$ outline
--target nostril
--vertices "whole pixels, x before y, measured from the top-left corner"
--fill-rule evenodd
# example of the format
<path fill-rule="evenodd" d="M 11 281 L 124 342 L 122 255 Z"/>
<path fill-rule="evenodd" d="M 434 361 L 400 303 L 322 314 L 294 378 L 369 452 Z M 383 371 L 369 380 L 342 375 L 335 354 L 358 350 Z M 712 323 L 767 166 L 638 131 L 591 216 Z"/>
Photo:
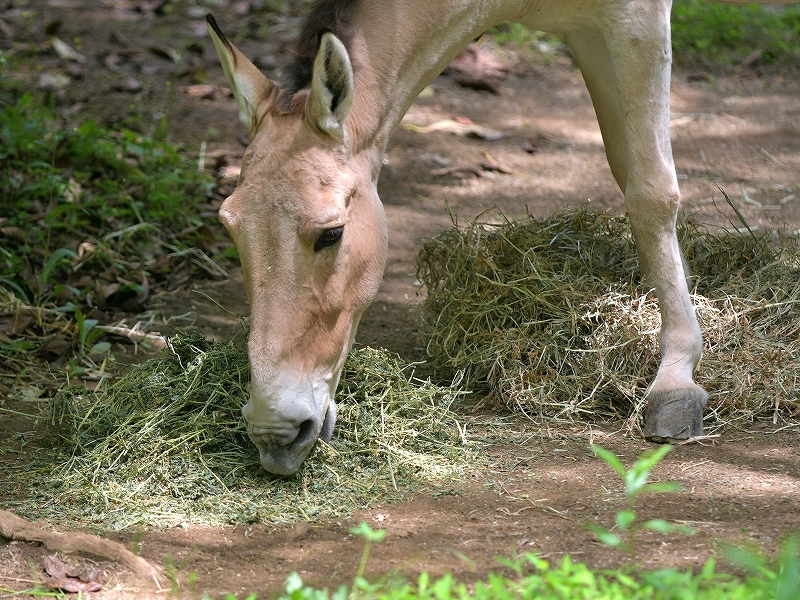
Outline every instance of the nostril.
<path fill-rule="evenodd" d="M 302 422 L 299 428 L 298 434 L 293 443 L 294 445 L 303 446 L 308 442 L 314 440 L 316 434 L 314 421 L 309 419 Z"/>

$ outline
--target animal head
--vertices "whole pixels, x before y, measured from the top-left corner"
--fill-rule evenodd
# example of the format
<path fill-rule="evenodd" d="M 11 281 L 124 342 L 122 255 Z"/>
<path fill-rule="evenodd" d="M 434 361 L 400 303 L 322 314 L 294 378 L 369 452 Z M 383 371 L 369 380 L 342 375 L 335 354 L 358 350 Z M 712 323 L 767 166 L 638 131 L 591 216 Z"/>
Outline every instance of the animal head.
<path fill-rule="evenodd" d="M 310 85 L 290 96 L 269 80 L 224 36 L 209 14 L 209 31 L 239 108 L 240 119 L 249 128 L 251 143 L 245 153 L 237 189 L 221 206 L 219 214 L 240 255 L 251 312 L 248 352 L 251 370 L 250 398 L 242 410 L 249 436 L 259 450 L 263 467 L 274 474 L 296 473 L 319 437 L 329 440 L 336 420 L 335 390 L 362 312 L 370 304 L 381 282 L 386 255 L 387 239 L 385 216 L 376 190 L 377 172 L 372 154 L 354 150 L 350 110 L 355 94 L 353 71 L 346 47 L 331 31 L 320 36 Z"/>

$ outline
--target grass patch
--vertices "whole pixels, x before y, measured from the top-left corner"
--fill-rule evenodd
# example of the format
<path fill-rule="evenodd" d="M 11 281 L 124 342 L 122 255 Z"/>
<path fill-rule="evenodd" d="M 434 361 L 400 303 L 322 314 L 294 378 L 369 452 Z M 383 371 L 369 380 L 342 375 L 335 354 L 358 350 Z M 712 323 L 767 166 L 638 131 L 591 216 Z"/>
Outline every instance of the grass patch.
<path fill-rule="evenodd" d="M 0 257 L 4 285 L 30 304 L 42 305 L 50 301 L 63 304 L 94 291 L 101 305 L 123 306 L 126 299 L 143 293 L 142 285 L 156 284 L 181 267 L 200 268 L 219 276 L 220 270 L 205 252 L 215 250 L 215 236 L 208 229 L 207 201 L 215 184 L 211 176 L 201 173 L 178 146 L 129 130 L 109 131 L 89 119 L 74 127 L 58 118 L 52 110 L 25 93 L 9 103 L 0 103 L 0 192 L 4 200 L 3 233 L 5 242 Z M 119 283 L 119 278 L 131 282 L 99 294 L 100 283 Z"/>
<path fill-rule="evenodd" d="M 785 547 L 795 554 L 786 553 L 768 567 L 764 566 L 750 577 L 738 577 L 716 571 L 716 560 L 710 559 L 699 573 L 669 569 L 637 573 L 607 570 L 597 571 L 566 556 L 555 566 L 533 554 L 527 554 L 514 560 L 501 561 L 513 574 L 491 574 L 485 579 L 469 585 L 448 574 L 436 579 L 424 571 L 414 583 L 372 584 L 362 580 L 355 583 L 349 596 L 346 586 L 331 594 L 328 590 L 303 586 L 302 581 L 296 573 L 289 577 L 281 600 L 407 600 L 511 600 L 521 598 L 535 598 L 539 600 L 560 600 L 587 599 L 620 600 L 797 600 L 798 566 L 797 542 Z M 224 600 L 237 600 L 235 595 L 227 595 Z"/>
<path fill-rule="evenodd" d="M 364 521 L 351 529 L 349 533 L 366 538 L 358 571 L 351 586 L 342 585 L 332 595 L 328 590 L 305 586 L 299 574 L 294 572 L 288 577 L 280 600 L 444 600 L 473 598 L 477 600 L 508 600 L 522 598 L 534 598 L 544 600 L 598 599 L 607 600 L 795 600 L 800 597 L 800 539 L 795 535 L 785 541 L 773 560 L 758 552 L 732 547 L 722 547 L 725 557 L 749 576 L 742 577 L 716 572 L 716 559 L 710 558 L 698 573 L 668 568 L 651 571 L 628 567 L 615 570 L 594 570 L 565 554 L 560 564 L 554 566 L 534 553 L 529 553 L 509 559 L 497 558 L 505 573 L 492 573 L 485 579 L 469 585 L 459 581 L 449 573 L 435 580 L 425 571 L 412 583 L 391 575 L 374 584 L 362 576 L 374 542 L 383 541 L 386 531 L 374 531 Z M 234 594 L 227 594 L 224 600 L 238 600 Z M 251 593 L 246 600 L 255 600 L 257 594 Z"/>
<path fill-rule="evenodd" d="M 456 226 L 425 243 L 418 256 L 418 275 L 429 291 L 422 309 L 422 333 L 433 368 L 446 376 L 463 369 L 467 386 L 490 391 L 489 401 L 506 405 L 538 420 L 570 421 L 638 417 L 645 393 L 658 365 L 658 331 L 661 323 L 656 298 L 638 279 L 638 263 L 627 219 L 581 209 L 543 219 L 530 218 L 498 225 L 474 222 L 464 227 Z M 800 406 L 797 384 L 800 374 L 800 245 L 796 236 L 774 240 L 770 234 L 712 233 L 697 225 L 684 225 L 679 235 L 692 277 L 690 286 L 705 340 L 704 357 L 697 379 L 711 394 L 707 419 L 710 426 L 774 416 L 775 421 L 795 417 Z"/>
<path fill-rule="evenodd" d="M 671 19 L 673 56 L 676 63 L 684 67 L 729 68 L 741 65 L 768 64 L 795 70 L 800 61 L 800 5 L 770 7 L 759 5 L 729 5 L 706 0 L 674 0 Z M 508 22 L 493 27 L 489 32 L 497 43 L 521 50 L 538 51 L 546 55 L 565 49 L 562 36 L 532 30 L 518 23 Z"/>
<path fill-rule="evenodd" d="M 111 131 L 90 120 L 74 123 L 58 115 L 53 108 L 33 95 L 19 91 L 17 82 L 0 75 L 0 196 L 4 200 L 0 220 L 0 352 L 9 357 L 8 368 L 0 371 L 0 386 L 54 385 L 54 378 L 40 376 L 41 372 L 65 370 L 71 376 L 84 376 L 86 372 L 111 368 L 110 344 L 99 339 L 103 332 L 95 326 L 109 323 L 116 311 L 142 313 L 148 297 L 160 288 L 176 289 L 193 278 L 224 276 L 223 261 L 236 255 L 217 220 L 214 190 L 217 184 L 210 174 L 198 171 L 197 161 L 188 158 L 186 149 L 158 138 L 126 129 Z"/>
<path fill-rule="evenodd" d="M 214 524 L 309 520 L 323 516 L 344 516 L 373 502 L 400 498 L 406 490 L 420 484 L 448 481 L 474 469 L 478 453 L 462 439 L 455 415 L 448 408 L 460 393 L 412 378 L 397 356 L 368 348 L 352 351 L 346 362 L 337 396 L 339 409 L 335 436 L 330 446 L 320 441 L 297 475 L 284 478 L 267 474 L 261 467 L 256 449 L 247 437 L 239 410 L 246 400 L 249 368 L 246 354 L 229 343 L 217 344 L 196 334 L 175 336 L 163 358 L 139 365 L 98 393 L 65 388 L 51 401 L 48 418 L 59 438 L 59 452 L 42 453 L 26 470 L 8 477 L 25 484 L 24 499 L 17 505 L 23 514 L 116 529 L 138 526 L 174 526 L 191 522 Z"/>
<path fill-rule="evenodd" d="M 672 36 L 673 50 L 676 60 L 680 64 L 711 66 L 732 66 L 740 64 L 746 59 L 795 69 L 800 59 L 800 6 L 768 7 L 757 5 L 734 6 L 701 0 L 674 0 L 672 14 Z"/>

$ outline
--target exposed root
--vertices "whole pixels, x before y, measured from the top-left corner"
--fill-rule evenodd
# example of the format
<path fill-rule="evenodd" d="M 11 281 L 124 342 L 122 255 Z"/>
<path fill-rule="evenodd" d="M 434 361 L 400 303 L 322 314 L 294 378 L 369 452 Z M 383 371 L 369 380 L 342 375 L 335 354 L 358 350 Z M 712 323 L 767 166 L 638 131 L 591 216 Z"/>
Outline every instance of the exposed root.
<path fill-rule="evenodd" d="M 72 532 L 61 533 L 40 528 L 32 524 L 28 521 L 8 511 L 0 510 L 0 536 L 13 540 L 41 543 L 49 550 L 67 553 L 84 553 L 121 563 L 146 579 L 153 579 L 157 584 L 161 577 L 160 570 L 144 559 L 134 554 L 119 543 L 86 533 Z"/>

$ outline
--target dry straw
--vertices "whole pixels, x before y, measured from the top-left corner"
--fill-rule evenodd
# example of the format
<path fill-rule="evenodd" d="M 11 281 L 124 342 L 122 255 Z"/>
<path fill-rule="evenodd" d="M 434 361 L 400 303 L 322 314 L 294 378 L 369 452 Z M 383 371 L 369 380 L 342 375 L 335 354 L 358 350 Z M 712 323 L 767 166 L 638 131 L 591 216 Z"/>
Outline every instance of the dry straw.
<path fill-rule="evenodd" d="M 298 474 L 291 477 L 270 476 L 260 466 L 256 450 L 247 438 L 239 412 L 245 400 L 249 372 L 246 354 L 229 343 L 217 344 L 195 334 L 174 337 L 164 358 L 140 365 L 99 393 L 64 389 L 53 401 L 49 420 L 59 433 L 67 456 L 49 475 L 58 506 L 80 511 L 75 519 L 93 518 L 98 525 L 122 528 L 145 525 L 172 526 L 189 522 L 216 523 L 303 521 L 322 516 L 343 516 L 374 501 L 401 497 L 403 492 L 421 483 L 440 482 L 463 475 L 474 461 L 477 453 L 463 440 L 456 418 L 448 407 L 460 393 L 412 378 L 395 355 L 367 348 L 352 351 L 347 361 L 338 396 L 339 412 L 337 432 L 330 445 L 319 443 Z"/>
<path fill-rule="evenodd" d="M 609 418 L 629 418 L 632 425 L 638 421 L 649 384 L 657 368 L 660 319 L 655 295 L 638 279 L 638 263 L 627 220 L 583 209 L 542 219 L 530 218 L 496 225 L 479 222 L 447 230 L 425 244 L 418 257 L 418 275 L 429 291 L 422 310 L 423 335 L 433 367 L 441 374 L 464 370 L 468 387 L 487 389 L 490 401 L 501 402 L 537 420 L 590 421 Z M 682 225 L 679 236 L 691 274 L 692 296 L 705 338 L 704 357 L 697 377 L 711 394 L 707 422 L 711 430 L 722 424 L 768 416 L 775 421 L 797 417 L 800 404 L 800 253 L 797 236 L 756 235 L 748 229 L 713 233 L 698 225 Z"/>

